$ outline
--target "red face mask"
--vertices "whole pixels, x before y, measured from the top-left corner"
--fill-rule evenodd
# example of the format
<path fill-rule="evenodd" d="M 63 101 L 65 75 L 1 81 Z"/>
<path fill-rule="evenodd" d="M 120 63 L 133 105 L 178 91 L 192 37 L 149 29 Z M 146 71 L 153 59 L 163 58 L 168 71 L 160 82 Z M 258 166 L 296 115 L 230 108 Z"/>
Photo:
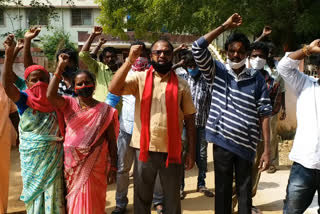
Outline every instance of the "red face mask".
<path fill-rule="evenodd" d="M 25 91 L 28 95 L 27 105 L 32 108 L 32 109 L 41 111 L 42 112 L 50 112 L 54 111 L 54 109 L 50 102 L 48 100 L 46 95 L 48 86 L 48 83 L 43 82 L 39 81 L 30 88 L 29 88 Z"/>

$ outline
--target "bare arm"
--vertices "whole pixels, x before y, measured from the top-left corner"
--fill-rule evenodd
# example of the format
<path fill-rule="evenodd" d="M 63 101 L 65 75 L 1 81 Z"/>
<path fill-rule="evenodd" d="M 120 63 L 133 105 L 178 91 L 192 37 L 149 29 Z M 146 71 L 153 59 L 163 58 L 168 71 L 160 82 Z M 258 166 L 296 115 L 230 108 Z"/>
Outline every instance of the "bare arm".
<path fill-rule="evenodd" d="M 221 25 L 210 32 L 204 35 L 205 40 L 210 44 L 210 43 L 222 33 L 226 30 L 227 30 L 238 27 L 239 26 L 242 24 L 242 18 L 239 14 L 235 13 L 230 17 Z"/>
<path fill-rule="evenodd" d="M 267 36 L 271 34 L 272 30 L 273 29 L 269 26 L 265 26 L 262 33 L 254 42 L 256 42 L 260 41 L 266 37 Z"/>
<path fill-rule="evenodd" d="M 99 41 L 98 45 L 95 47 L 91 53 L 91 54 L 96 55 L 97 55 L 98 52 L 103 44 L 107 42 L 106 41 L 105 38 L 100 38 Z"/>
<path fill-rule="evenodd" d="M 34 64 L 33 61 L 31 53 L 31 43 L 32 39 L 36 37 L 40 32 L 41 30 L 41 28 L 37 27 L 32 27 L 34 28 L 30 28 L 30 30 L 25 33 L 24 38 L 24 66 L 25 68 L 29 67 L 29 66 Z"/>
<path fill-rule="evenodd" d="M 260 160 L 259 167 L 260 171 L 263 171 L 268 169 L 269 168 L 270 160 L 270 117 L 268 116 L 261 118 L 261 122 L 263 138 L 264 147 L 264 151 L 262 155 Z"/>
<path fill-rule="evenodd" d="M 17 136 L 16 143 L 17 147 L 19 144 L 19 132 L 18 128 L 20 119 L 18 112 L 17 111 L 12 113 L 9 116 L 13 126 L 14 126 L 15 129 L 18 137 Z"/>
<path fill-rule="evenodd" d="M 24 39 L 19 39 L 14 50 L 13 58 L 13 62 L 15 60 L 19 52 L 23 49 L 24 45 Z M 17 77 L 16 73 L 12 72 L 14 84 L 18 79 L 18 75 Z"/>
<path fill-rule="evenodd" d="M 184 118 L 185 125 L 187 134 L 188 148 L 188 152 L 186 156 L 185 167 L 186 170 L 189 170 L 193 168 L 195 160 L 195 156 L 196 140 L 196 134 L 195 119 L 195 115 L 193 114 L 189 115 L 185 115 Z"/>
<path fill-rule="evenodd" d="M 59 108 L 63 107 L 65 103 L 65 99 L 57 93 L 59 85 L 60 80 L 61 82 L 62 77 L 62 73 L 63 73 L 65 68 L 68 63 L 69 59 L 69 55 L 63 53 L 59 55 L 59 60 L 58 65 L 54 74 L 54 75 L 49 84 L 47 92 L 47 97 L 50 102 L 54 107 Z"/>
<path fill-rule="evenodd" d="M 92 43 L 96 36 L 101 35 L 103 30 L 102 31 L 102 27 L 96 26 L 94 26 L 93 32 L 92 32 L 82 48 L 81 51 L 89 51 L 90 48 Z"/>
<path fill-rule="evenodd" d="M 5 51 L 4 69 L 2 75 L 2 84 L 8 96 L 13 102 L 17 102 L 20 98 L 20 92 L 14 84 L 15 76 L 12 69 L 14 58 L 13 59 L 14 53 L 15 43 L 13 34 L 9 34 L 4 43 Z"/>
<path fill-rule="evenodd" d="M 126 77 L 131 68 L 132 65 L 135 61 L 140 55 L 142 50 L 142 45 L 133 45 L 130 49 L 129 55 L 128 57 L 122 65 L 114 75 L 109 85 L 109 89 L 110 93 L 120 96 L 122 94 L 124 87 Z"/>

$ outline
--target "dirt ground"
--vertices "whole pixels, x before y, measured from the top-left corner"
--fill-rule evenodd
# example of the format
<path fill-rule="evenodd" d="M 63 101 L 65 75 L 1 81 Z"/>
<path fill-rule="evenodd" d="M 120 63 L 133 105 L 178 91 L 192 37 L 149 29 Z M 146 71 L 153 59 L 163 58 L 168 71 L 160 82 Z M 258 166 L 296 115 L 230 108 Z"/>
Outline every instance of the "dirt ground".
<path fill-rule="evenodd" d="M 288 154 L 292 145 L 292 141 L 285 141 L 280 144 L 280 166 L 278 171 L 272 175 L 265 172 L 262 173 L 257 194 L 253 200 L 253 204 L 259 208 L 265 214 L 278 214 L 282 213 L 283 201 L 285 197 L 285 192 L 291 163 L 288 159 Z M 196 166 L 192 170 L 187 172 L 185 181 L 186 185 L 185 189 L 187 194 L 185 199 L 182 202 L 182 209 L 184 214 L 194 213 L 201 214 L 214 213 L 214 198 L 209 198 L 197 192 L 196 191 L 197 174 L 198 170 Z M 22 184 L 20 172 L 20 163 L 18 149 L 14 147 L 11 152 L 11 164 L 10 181 L 9 196 L 8 213 L 25 213 L 24 203 L 18 200 L 22 189 Z M 214 190 L 214 175 L 213 168 L 212 145 L 209 145 L 208 150 L 208 171 L 206 180 L 208 189 Z M 110 214 L 115 207 L 115 192 L 116 186 L 113 184 L 108 187 L 107 195 L 106 212 Z M 128 195 L 129 201 L 127 214 L 133 213 L 133 181 L 131 177 Z M 315 214 L 318 208 L 317 199 L 318 196 L 316 195 L 306 214 Z M 156 213 L 154 210 L 152 214 Z"/>

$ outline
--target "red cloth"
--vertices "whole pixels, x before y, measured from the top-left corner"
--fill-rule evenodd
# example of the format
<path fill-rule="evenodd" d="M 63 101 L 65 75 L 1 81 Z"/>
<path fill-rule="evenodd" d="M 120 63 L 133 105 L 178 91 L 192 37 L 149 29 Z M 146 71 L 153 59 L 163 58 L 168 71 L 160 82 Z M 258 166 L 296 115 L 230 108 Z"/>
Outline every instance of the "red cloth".
<path fill-rule="evenodd" d="M 60 130 L 62 136 L 64 136 L 65 131 L 65 126 L 62 112 L 58 109 L 54 108 L 47 98 L 46 93 L 47 93 L 48 83 L 47 83 L 39 81 L 37 83 L 32 86 L 32 87 L 25 90 L 28 96 L 27 101 L 27 105 L 31 108 L 35 110 L 37 110 L 41 112 L 51 112 L 56 111 Z"/>
<path fill-rule="evenodd" d="M 44 72 L 49 76 L 50 76 L 49 73 L 43 66 L 39 65 L 32 65 L 28 67 L 25 69 L 24 75 L 24 79 L 26 80 L 30 73 L 34 71 L 39 70 Z"/>
<path fill-rule="evenodd" d="M 165 94 L 166 98 L 167 122 L 168 149 L 167 147 L 168 154 L 166 164 L 167 168 L 170 163 L 176 163 L 181 164 L 181 135 L 179 127 L 178 110 L 178 79 L 176 74 L 172 70 L 169 75 L 170 75 L 167 85 Z M 152 98 L 153 78 L 153 67 L 151 66 L 147 73 L 144 90 L 142 95 L 140 116 L 141 122 L 140 148 L 139 160 L 147 163 L 149 151 L 150 137 L 150 115 Z"/>

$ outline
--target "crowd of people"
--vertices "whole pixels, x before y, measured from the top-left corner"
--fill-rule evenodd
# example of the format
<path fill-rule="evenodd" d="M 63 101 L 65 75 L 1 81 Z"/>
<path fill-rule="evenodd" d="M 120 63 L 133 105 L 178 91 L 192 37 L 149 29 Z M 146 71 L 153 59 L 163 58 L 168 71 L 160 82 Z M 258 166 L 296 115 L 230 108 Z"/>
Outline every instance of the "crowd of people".
<path fill-rule="evenodd" d="M 225 42 L 226 64 L 214 58 L 207 46 L 223 32 L 239 27 L 243 23 L 240 14 L 233 14 L 221 25 L 194 41 L 191 50 L 184 43 L 175 49 L 167 39 L 160 39 L 151 44 L 150 53 L 142 41 L 131 43 L 129 55 L 121 66 L 116 63 L 116 49 L 105 47 L 98 57 L 99 50 L 106 41 L 101 37 L 96 47 L 90 52 L 91 43 L 104 32 L 101 27 L 96 26 L 79 53 L 68 48 L 57 51 L 55 71 L 52 75 L 41 65 L 34 64 L 30 49 L 31 42 L 42 30 L 35 27 L 26 32 L 24 39 L 16 41 L 12 33 L 4 41 L 5 55 L 4 67 L 1 73 L 0 96 L 0 151 L 2 159 L 0 163 L 0 213 L 6 213 L 8 199 L 10 147 L 19 134 L 19 148 L 23 189 L 20 199 L 24 202 L 28 214 L 39 213 L 105 214 L 107 185 L 116 182 L 116 207 L 111 214 L 126 214 L 130 170 L 133 164 L 134 196 L 134 214 L 151 214 L 152 203 L 158 214 L 181 214 L 181 201 L 186 195 L 184 191 L 184 173 L 197 165 L 198 173 L 196 190 L 207 197 L 213 197 L 217 214 L 231 214 L 238 203 L 238 214 L 261 213 L 251 202 L 256 193 L 261 172 L 265 170 L 274 174 L 279 163 L 276 122 L 286 118 L 285 93 L 284 81 L 289 85 L 297 96 L 297 130 L 292 150 L 289 157 L 294 162 L 291 169 L 283 211 L 286 214 L 301 214 L 308 208 L 316 191 L 320 192 L 320 120 L 318 116 L 320 107 L 320 80 L 298 71 L 298 64 L 304 57 L 320 53 L 320 39 L 316 40 L 299 50 L 286 54 L 280 61 L 274 60 L 273 47 L 261 40 L 272 32 L 270 27 L 264 28 L 262 35 L 252 44 L 244 34 L 235 32 L 230 34 Z M 206 187 L 207 157 L 208 143 L 213 143 L 214 171 L 215 188 L 213 193 Z M 12 66 L 18 53 L 22 48 L 25 68 L 24 78 L 17 76 Z M 87 66 L 89 70 L 79 70 L 78 58 Z"/>

